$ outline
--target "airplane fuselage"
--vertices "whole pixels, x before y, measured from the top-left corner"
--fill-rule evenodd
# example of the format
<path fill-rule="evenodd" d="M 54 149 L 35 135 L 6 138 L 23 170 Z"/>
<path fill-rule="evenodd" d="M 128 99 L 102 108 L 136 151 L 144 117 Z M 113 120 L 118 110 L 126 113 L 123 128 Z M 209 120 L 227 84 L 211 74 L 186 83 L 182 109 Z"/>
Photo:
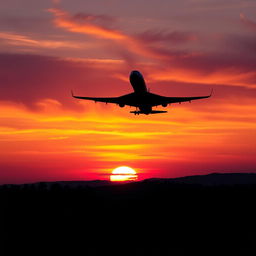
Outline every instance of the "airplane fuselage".
<path fill-rule="evenodd" d="M 138 104 L 137 106 L 139 109 L 141 113 L 148 114 L 152 112 L 152 106 L 149 102 L 145 102 L 145 99 L 149 98 L 147 97 L 148 92 L 144 78 L 142 74 L 138 71 L 132 71 L 130 74 L 130 82 L 134 90 L 135 98 L 139 99 L 137 100 L 142 104 Z M 143 102 L 144 100 L 144 104 Z"/>
<path fill-rule="evenodd" d="M 138 94 L 143 94 L 147 92 L 147 89 L 145 81 L 143 75 L 138 71 L 132 71 L 130 74 L 130 82 L 133 88 L 135 93 Z"/>

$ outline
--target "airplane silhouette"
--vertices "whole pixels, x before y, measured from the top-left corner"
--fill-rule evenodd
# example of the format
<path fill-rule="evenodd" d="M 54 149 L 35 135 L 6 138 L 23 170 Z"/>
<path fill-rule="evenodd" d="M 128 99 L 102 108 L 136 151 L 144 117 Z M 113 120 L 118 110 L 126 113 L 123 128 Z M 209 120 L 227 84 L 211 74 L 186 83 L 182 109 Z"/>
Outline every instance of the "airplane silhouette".
<path fill-rule="evenodd" d="M 101 102 L 117 104 L 121 107 L 130 106 L 136 107 L 136 111 L 130 111 L 130 113 L 134 113 L 135 115 L 144 114 L 148 115 L 149 114 L 165 113 L 168 111 L 158 110 L 152 110 L 152 107 L 160 105 L 163 107 L 167 107 L 168 105 L 173 103 L 190 102 L 193 100 L 202 99 L 211 97 L 212 93 L 208 96 L 188 97 L 167 97 L 159 95 L 152 93 L 150 93 L 146 86 L 146 84 L 142 74 L 138 71 L 132 71 L 130 74 L 130 82 L 135 92 L 124 95 L 117 97 L 109 97 L 105 98 L 97 97 L 87 97 L 75 96 L 72 91 L 72 97 L 85 100 L 92 100 L 96 102 Z"/>

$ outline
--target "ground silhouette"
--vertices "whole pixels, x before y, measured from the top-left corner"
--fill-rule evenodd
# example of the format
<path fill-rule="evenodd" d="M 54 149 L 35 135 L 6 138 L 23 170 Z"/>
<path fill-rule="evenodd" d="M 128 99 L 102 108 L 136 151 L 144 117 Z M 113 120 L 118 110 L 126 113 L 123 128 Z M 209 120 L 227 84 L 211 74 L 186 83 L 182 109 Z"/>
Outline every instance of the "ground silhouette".
<path fill-rule="evenodd" d="M 89 182 L 67 182 L 43 183 L 20 185 L 4 185 L 0 188 L 4 241 L 4 255 L 36 255 L 40 254 L 55 255 L 60 255 L 65 252 L 71 255 L 189 255 L 193 254 L 198 255 L 256 255 L 256 212 L 255 208 L 256 182 L 256 174 L 213 174 L 205 176 L 200 176 L 178 179 L 153 179 L 126 184 L 112 185 L 108 182 Z"/>

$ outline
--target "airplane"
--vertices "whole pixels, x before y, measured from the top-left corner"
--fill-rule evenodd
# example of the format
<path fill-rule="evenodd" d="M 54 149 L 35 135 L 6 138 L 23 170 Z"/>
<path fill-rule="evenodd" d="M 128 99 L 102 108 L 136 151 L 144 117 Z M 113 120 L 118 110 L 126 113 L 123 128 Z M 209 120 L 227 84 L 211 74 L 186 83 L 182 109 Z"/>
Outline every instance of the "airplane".
<path fill-rule="evenodd" d="M 130 73 L 130 82 L 133 88 L 134 92 L 124 95 L 117 97 L 108 97 L 104 98 L 100 97 L 89 97 L 75 96 L 71 90 L 72 97 L 79 99 L 87 100 L 91 100 L 97 102 L 111 103 L 119 105 L 122 109 L 123 107 L 128 106 L 136 107 L 136 111 L 131 111 L 129 112 L 135 114 L 133 115 L 146 114 L 144 115 L 163 113 L 167 113 L 167 111 L 159 110 L 154 110 L 151 108 L 160 105 L 163 107 L 167 107 L 169 105 L 173 103 L 190 102 L 193 100 L 208 98 L 212 96 L 212 92 L 208 96 L 186 97 L 168 97 L 159 95 L 149 92 L 146 85 L 143 75 L 139 71 L 135 70 Z"/>

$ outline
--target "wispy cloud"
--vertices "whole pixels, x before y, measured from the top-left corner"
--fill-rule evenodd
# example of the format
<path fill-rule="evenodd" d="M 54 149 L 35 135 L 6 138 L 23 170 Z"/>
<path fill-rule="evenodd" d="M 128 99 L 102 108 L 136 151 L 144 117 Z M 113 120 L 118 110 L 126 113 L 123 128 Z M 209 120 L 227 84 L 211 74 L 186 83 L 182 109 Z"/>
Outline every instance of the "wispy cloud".
<path fill-rule="evenodd" d="M 138 56 L 142 56 L 150 58 L 161 59 L 166 59 L 171 56 L 166 56 L 166 54 L 156 50 L 152 47 L 147 45 L 142 36 L 141 37 L 129 35 L 119 30 L 114 29 L 106 27 L 103 21 L 111 18 L 100 15 L 96 16 L 95 15 L 83 14 L 80 13 L 72 16 L 67 12 L 57 8 L 52 8 L 47 10 L 55 15 L 54 22 L 55 26 L 66 30 L 70 32 L 84 34 L 92 36 L 96 38 L 110 40 L 114 42 L 119 47 L 115 50 L 125 56 L 127 49 L 131 53 Z M 131 58 L 131 56 L 128 57 Z"/>
<path fill-rule="evenodd" d="M 123 40 L 128 38 L 126 35 L 119 31 L 107 28 L 99 25 L 94 24 L 92 23 L 98 20 L 99 20 L 101 16 L 86 15 L 78 14 L 80 15 L 71 16 L 66 12 L 62 10 L 55 8 L 51 8 L 53 9 L 48 9 L 49 12 L 53 13 L 55 17 L 54 22 L 57 27 L 60 27 L 65 29 L 71 32 L 86 34 L 94 36 L 100 38 L 115 40 Z"/>
<path fill-rule="evenodd" d="M 7 45 L 23 46 L 41 48 L 47 48 L 51 49 L 62 48 L 81 48 L 85 46 L 81 43 L 68 41 L 45 40 L 37 39 L 24 35 L 14 33 L 10 32 L 0 32 L 0 40 L 4 41 Z"/>

